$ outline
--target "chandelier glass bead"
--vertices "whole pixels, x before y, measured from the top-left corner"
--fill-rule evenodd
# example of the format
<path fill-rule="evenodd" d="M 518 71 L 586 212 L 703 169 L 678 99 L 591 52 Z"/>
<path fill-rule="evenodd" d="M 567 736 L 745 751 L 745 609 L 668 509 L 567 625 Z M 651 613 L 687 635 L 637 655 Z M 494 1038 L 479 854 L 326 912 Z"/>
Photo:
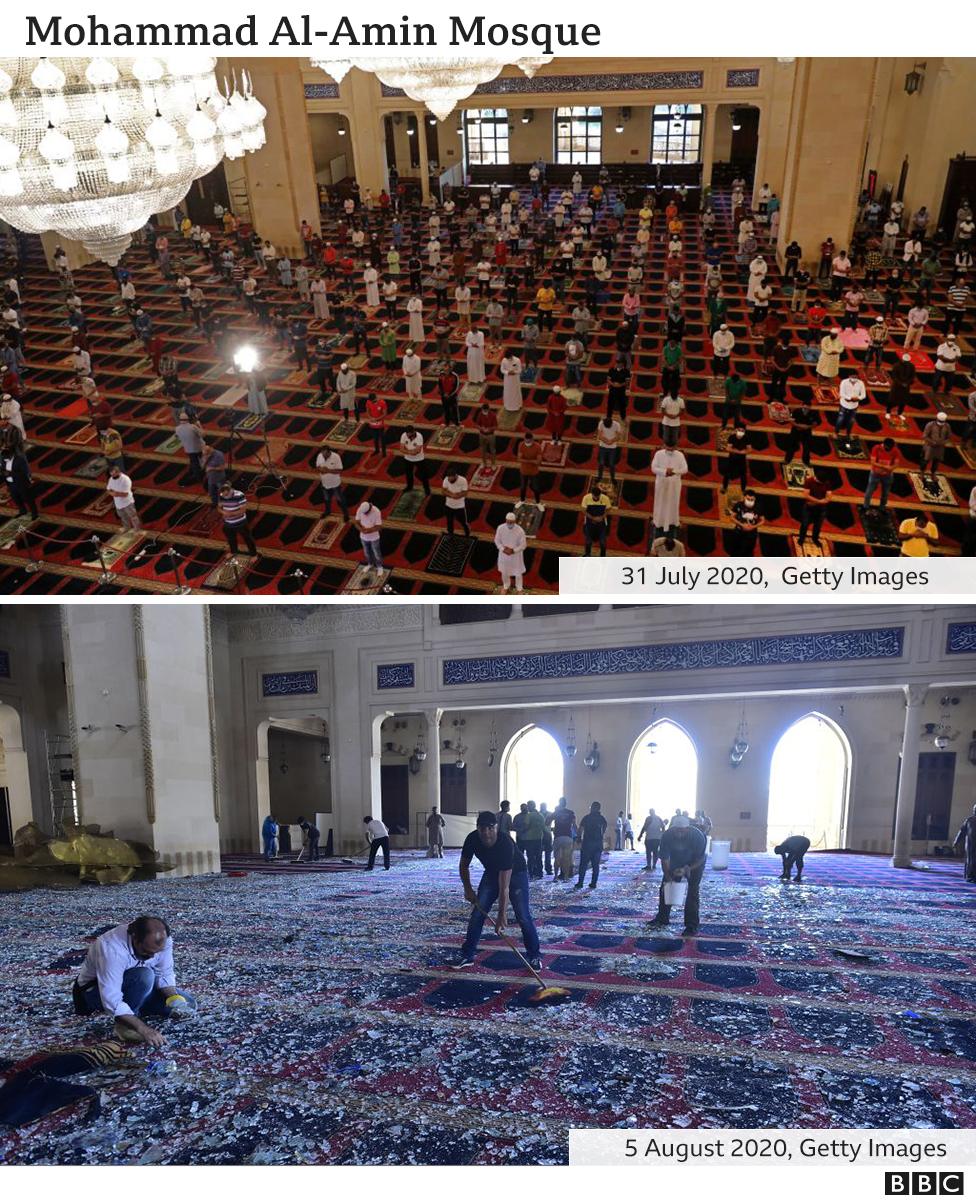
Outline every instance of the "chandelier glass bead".
<path fill-rule="evenodd" d="M 83 244 L 94 257 L 115 264 L 131 242 L 131 237 L 152 215 L 172 208 L 184 198 L 193 182 L 214 168 L 223 157 L 234 158 L 263 146 L 265 109 L 253 94 L 248 76 L 218 85 L 214 58 L 192 52 L 165 58 L 20 58 L 0 59 L 0 217 L 19 229 L 36 234 L 49 231 Z"/>
<path fill-rule="evenodd" d="M 409 98 L 423 103 L 440 120 L 445 119 L 461 101 L 470 97 L 480 85 L 495 79 L 506 65 L 516 65 L 531 79 L 539 67 L 551 61 L 552 56 L 501 59 L 460 57 L 437 59 L 380 58 L 344 59 L 313 59 L 312 63 L 340 83 L 351 67 L 375 74 L 387 86 L 401 89 Z"/>

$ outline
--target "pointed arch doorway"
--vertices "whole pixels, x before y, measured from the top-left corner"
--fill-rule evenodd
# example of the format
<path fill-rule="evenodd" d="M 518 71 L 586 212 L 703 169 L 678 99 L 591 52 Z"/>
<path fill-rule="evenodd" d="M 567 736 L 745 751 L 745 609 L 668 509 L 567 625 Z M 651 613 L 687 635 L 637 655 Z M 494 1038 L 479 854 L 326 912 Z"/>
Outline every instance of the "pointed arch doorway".
<path fill-rule="evenodd" d="M 767 819 L 767 845 L 770 850 L 785 838 L 794 834 L 809 837 L 812 849 L 839 849 L 845 846 L 852 751 L 847 738 L 839 726 L 821 714 L 813 712 L 799 718 L 781 736 L 772 754 Z"/>

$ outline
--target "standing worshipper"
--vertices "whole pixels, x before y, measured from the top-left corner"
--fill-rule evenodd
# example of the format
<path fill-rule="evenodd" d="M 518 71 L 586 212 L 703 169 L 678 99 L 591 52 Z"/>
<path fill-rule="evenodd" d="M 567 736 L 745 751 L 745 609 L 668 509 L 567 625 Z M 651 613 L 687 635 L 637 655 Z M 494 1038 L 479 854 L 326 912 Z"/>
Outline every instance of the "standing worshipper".
<path fill-rule="evenodd" d="M 503 408 L 510 412 L 517 412 L 522 409 L 523 403 L 521 383 L 522 363 L 520 358 L 510 348 L 502 360 L 499 368 L 503 378 Z"/>
<path fill-rule="evenodd" d="M 406 395 L 413 399 L 420 399 L 422 392 L 422 375 L 421 360 L 412 347 L 408 347 L 402 361 L 402 371 L 405 381 Z"/>
<path fill-rule="evenodd" d="M 966 882 L 976 884 L 976 805 L 974 805 L 972 812 L 963 822 L 953 844 L 953 850 L 958 849 L 961 844 L 964 848 L 965 857 L 964 876 Z"/>
<path fill-rule="evenodd" d="M 649 872 L 655 870 L 659 857 L 660 842 L 666 822 L 656 814 L 655 810 L 651 808 L 647 817 L 644 822 L 638 835 L 638 841 L 645 840 L 646 866 L 642 869 Z"/>
<path fill-rule="evenodd" d="M 839 327 L 834 327 L 820 341 L 820 352 L 816 368 L 817 377 L 826 382 L 833 381 L 838 376 L 840 359 L 844 351 L 844 345 L 840 337 L 841 331 Z"/>
<path fill-rule="evenodd" d="M 408 336 L 415 345 L 422 345 L 425 340 L 425 334 L 423 322 L 423 305 L 419 296 L 415 294 L 408 300 L 407 309 L 409 321 Z"/>
<path fill-rule="evenodd" d="M 465 939 L 453 969 L 462 969 L 472 966 L 487 914 L 498 900 L 498 913 L 494 923 L 496 932 L 502 935 L 507 927 L 508 907 L 510 900 L 521 930 L 527 958 L 533 970 L 541 969 L 539 938 L 531 914 L 528 870 L 524 856 L 509 837 L 499 833 L 497 815 L 489 810 L 478 813 L 475 830 L 467 836 L 461 850 L 459 871 L 466 901 L 473 906 Z M 472 886 L 469 864 L 477 857 L 484 869 L 477 891 Z"/>
<path fill-rule="evenodd" d="M 481 330 L 468 330 L 465 340 L 465 344 L 467 348 L 466 363 L 468 382 L 472 384 L 483 384 L 485 380 L 485 361 L 484 354 L 485 336 Z"/>
<path fill-rule="evenodd" d="M 514 581 L 516 591 L 521 593 L 523 589 L 523 578 L 525 570 L 524 553 L 527 543 L 525 531 L 519 526 L 514 512 L 506 513 L 505 522 L 497 527 L 494 540 L 498 553 L 498 568 L 500 572 L 503 593 L 509 592 Z"/>
<path fill-rule="evenodd" d="M 578 828 L 578 835 L 580 842 L 580 862 L 578 878 L 573 890 L 582 890 L 587 868 L 591 871 L 590 891 L 596 888 L 599 876 L 601 859 L 607 825 L 606 818 L 602 816 L 600 802 L 592 802 L 589 813 L 580 820 Z"/>
<path fill-rule="evenodd" d="M 364 555 L 364 566 L 378 573 L 384 570 L 381 547 L 381 530 L 383 522 L 382 511 L 366 498 L 359 506 L 353 519 L 359 533 Z"/>
<path fill-rule="evenodd" d="M 427 831 L 427 858 L 443 858 L 444 837 L 443 833 L 446 823 L 437 807 L 433 807 L 425 823 Z"/>
<path fill-rule="evenodd" d="M 363 276 L 366 292 L 366 306 L 372 308 L 378 308 L 380 303 L 379 285 L 378 282 L 379 278 L 378 273 L 375 267 L 369 266 L 364 271 Z"/>
<path fill-rule="evenodd" d="M 265 862 L 277 857 L 278 823 L 270 814 L 264 820 L 262 827 L 262 834 Z"/>
<path fill-rule="evenodd" d="M 688 471 L 687 460 L 682 452 L 670 446 L 664 446 L 656 452 L 651 463 L 651 470 L 655 477 L 653 516 L 653 527 L 663 533 L 680 525 L 680 503 L 682 478 Z"/>
<path fill-rule="evenodd" d="M 662 836 L 660 850 L 663 878 L 659 894 L 659 909 L 651 928 L 665 929 L 670 921 L 671 905 L 665 902 L 665 888 L 668 883 L 687 879 L 688 883 L 684 909 L 684 936 L 694 936 L 698 932 L 700 917 L 700 887 L 706 860 L 707 839 L 699 829 L 688 824 L 682 827 L 671 826 Z"/>
<path fill-rule="evenodd" d="M 575 814 L 568 806 L 566 797 L 561 797 L 551 818 L 553 839 L 554 881 L 569 882 L 573 875 L 573 849 L 576 820 Z"/>

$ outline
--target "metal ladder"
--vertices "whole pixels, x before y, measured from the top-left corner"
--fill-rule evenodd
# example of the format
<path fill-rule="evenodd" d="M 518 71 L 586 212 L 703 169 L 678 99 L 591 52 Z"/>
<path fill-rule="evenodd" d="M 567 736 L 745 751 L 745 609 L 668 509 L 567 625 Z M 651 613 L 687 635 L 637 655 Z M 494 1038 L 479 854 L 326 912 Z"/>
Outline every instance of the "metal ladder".
<path fill-rule="evenodd" d="M 63 835 L 65 822 L 77 825 L 78 817 L 73 758 L 69 735 L 45 732 L 45 738 L 51 818 L 51 832 L 56 836 Z"/>

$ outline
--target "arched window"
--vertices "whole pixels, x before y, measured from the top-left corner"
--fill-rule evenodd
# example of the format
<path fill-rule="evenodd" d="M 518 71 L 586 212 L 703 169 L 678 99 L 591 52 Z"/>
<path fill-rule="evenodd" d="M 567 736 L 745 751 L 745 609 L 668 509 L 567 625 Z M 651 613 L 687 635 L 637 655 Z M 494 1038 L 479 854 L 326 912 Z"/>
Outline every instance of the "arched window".
<path fill-rule="evenodd" d="M 509 118 L 507 109 L 464 109 L 465 159 L 467 165 L 508 165 L 510 161 L 509 152 Z"/>
<path fill-rule="evenodd" d="M 767 821 L 767 842 L 770 849 L 790 835 L 809 836 L 813 849 L 835 849 L 844 847 L 851 758 L 850 744 L 839 727 L 819 713 L 810 713 L 796 721 L 779 739 L 772 756 Z"/>
<path fill-rule="evenodd" d="M 558 108 L 555 113 L 555 162 L 568 164 L 600 164 L 602 151 L 602 108 L 597 106 L 576 106 Z"/>
<path fill-rule="evenodd" d="M 701 161 L 701 139 L 703 118 L 701 105 L 670 104 L 672 105 L 654 105 L 652 124 L 651 161 L 655 163 L 696 163 Z"/>
<path fill-rule="evenodd" d="M 650 807 L 666 820 L 678 809 L 694 814 L 697 807 L 697 780 L 698 758 L 694 743 L 685 730 L 670 720 L 663 718 L 646 729 L 632 747 L 629 766 L 628 795 L 629 812 L 639 828 Z"/>
<path fill-rule="evenodd" d="M 552 735 L 534 724 L 523 729 L 512 738 L 504 752 L 502 760 L 502 799 L 509 800 L 513 814 L 518 812 L 520 804 L 534 800 L 537 806 L 546 802 L 551 812 L 563 792 L 563 777 L 564 763 L 562 750 Z"/>

